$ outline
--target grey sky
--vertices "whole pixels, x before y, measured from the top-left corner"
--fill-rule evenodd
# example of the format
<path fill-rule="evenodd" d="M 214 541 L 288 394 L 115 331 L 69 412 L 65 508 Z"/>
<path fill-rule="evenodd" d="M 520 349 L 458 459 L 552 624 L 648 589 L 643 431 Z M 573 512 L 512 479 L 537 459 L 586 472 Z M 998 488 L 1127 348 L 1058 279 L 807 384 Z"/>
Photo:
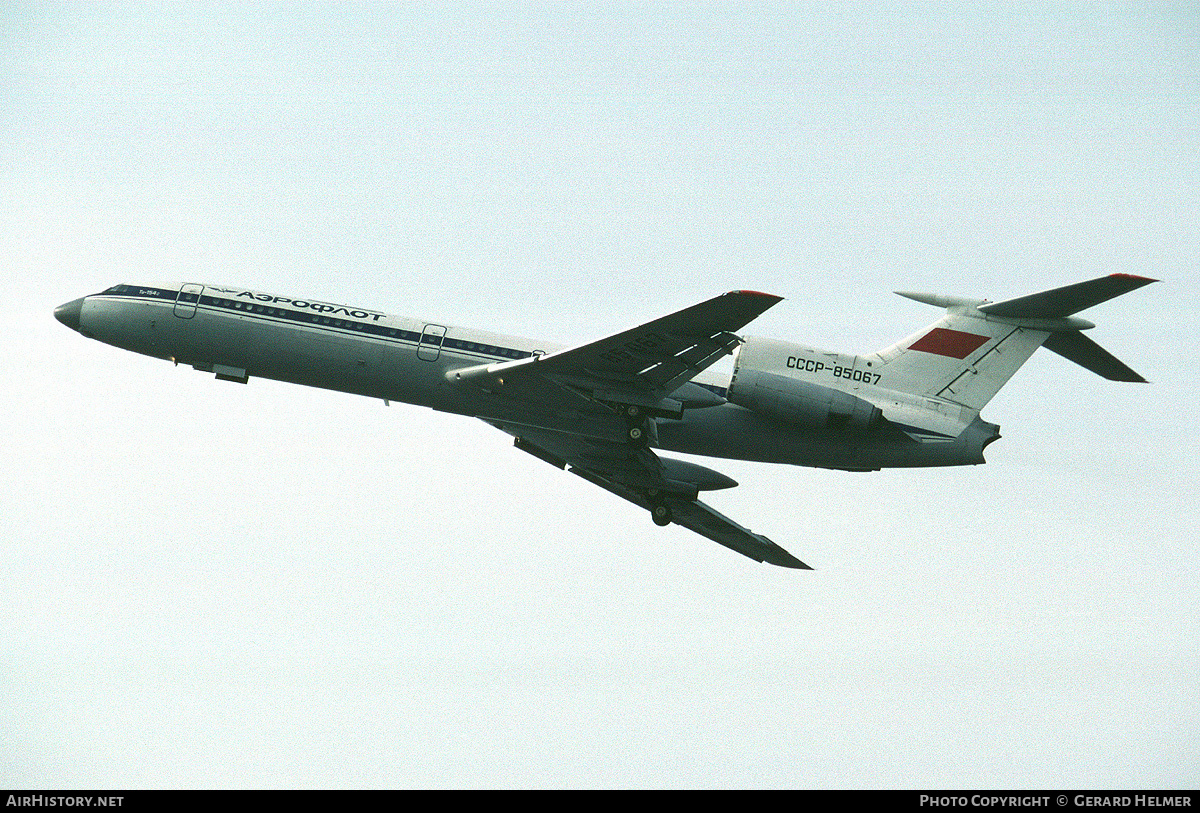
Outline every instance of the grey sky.
<path fill-rule="evenodd" d="M 1200 749 L 1195 428 L 1199 355 L 1195 320 L 1200 134 L 1196 12 L 1185 6 L 770 5 L 766 4 L 281 5 L 7 5 L 0 15 L 0 233 L 3 274 L 0 411 L 9 429 L 0 482 L 0 784 L 14 786 L 1195 787 Z M 710 501 L 818 568 L 810 574 L 757 565 L 511 449 L 508 437 L 467 419 L 252 379 L 245 388 L 85 340 L 52 320 L 53 306 L 119 282 L 161 279 L 243 284 L 569 343 L 598 337 L 737 287 L 787 296 L 747 332 L 851 351 L 877 350 L 938 317 L 936 310 L 890 295 L 896 288 L 1005 298 L 1113 272 L 1139 273 L 1165 281 L 1090 311 L 1096 339 L 1155 383 L 1112 385 L 1049 353 L 1038 353 L 983 412 L 1004 431 L 981 468 L 852 474 L 719 461 L 742 486 Z"/>

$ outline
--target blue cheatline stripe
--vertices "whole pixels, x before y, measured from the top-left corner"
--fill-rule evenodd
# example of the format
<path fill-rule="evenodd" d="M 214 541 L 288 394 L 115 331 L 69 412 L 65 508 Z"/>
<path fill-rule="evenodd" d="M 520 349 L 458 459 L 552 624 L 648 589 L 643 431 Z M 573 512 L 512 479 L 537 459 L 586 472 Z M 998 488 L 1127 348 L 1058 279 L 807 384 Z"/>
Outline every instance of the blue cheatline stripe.
<path fill-rule="evenodd" d="M 204 295 L 197 300 L 196 293 L 181 293 L 175 290 L 131 285 L 119 285 L 102 292 L 103 296 L 174 304 L 197 305 L 207 309 L 243 316 L 264 317 L 263 321 L 279 321 L 304 325 L 335 333 L 354 336 L 367 335 L 386 340 L 395 340 L 412 344 L 438 344 L 437 338 L 417 332 L 349 318 L 334 317 L 324 313 L 296 310 L 273 303 Z M 490 358 L 517 359 L 530 357 L 532 353 L 526 351 L 459 339 L 447 338 L 440 342 L 441 348 Z M 371 317 L 383 316 L 372 312 Z M 338 310 L 349 310 L 338 305 Z"/>

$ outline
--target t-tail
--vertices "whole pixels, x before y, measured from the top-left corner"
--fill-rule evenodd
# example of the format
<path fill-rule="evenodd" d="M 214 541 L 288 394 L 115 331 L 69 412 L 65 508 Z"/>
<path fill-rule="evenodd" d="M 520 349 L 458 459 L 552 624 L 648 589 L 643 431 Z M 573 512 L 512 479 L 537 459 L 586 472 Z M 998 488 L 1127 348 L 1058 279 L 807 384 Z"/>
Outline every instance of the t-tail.
<path fill-rule="evenodd" d="M 999 437 L 999 427 L 980 418 L 980 411 L 1040 346 L 1044 346 L 1106 378 L 1119 381 L 1146 380 L 1081 333 L 1095 325 L 1074 314 L 1154 281 L 1143 277 L 1117 274 L 1001 302 L 903 291 L 905 297 L 947 309 L 939 321 L 887 348 L 867 355 L 835 353 L 781 341 L 747 338 L 737 353 L 728 399 L 738 405 L 803 428 L 796 442 L 821 448 L 810 454 L 809 464 L 856 470 L 898 466 L 962 465 L 983 463 L 984 448 Z M 885 442 L 903 436 L 908 442 Z"/>
<path fill-rule="evenodd" d="M 978 413 L 1040 345 L 1110 380 L 1145 383 L 1145 379 L 1081 332 L 1095 326 L 1074 314 L 1157 280 L 1125 274 L 1116 274 L 999 302 L 899 291 L 900 296 L 948 309 L 940 321 L 876 354 L 876 366 L 891 389 L 954 403 Z"/>

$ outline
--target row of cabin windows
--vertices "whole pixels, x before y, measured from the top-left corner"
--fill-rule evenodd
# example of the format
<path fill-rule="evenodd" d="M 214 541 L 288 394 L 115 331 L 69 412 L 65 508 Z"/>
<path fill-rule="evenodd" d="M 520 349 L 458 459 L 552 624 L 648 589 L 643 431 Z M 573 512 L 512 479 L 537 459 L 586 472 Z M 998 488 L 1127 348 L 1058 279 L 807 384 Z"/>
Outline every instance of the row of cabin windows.
<path fill-rule="evenodd" d="M 253 303 L 214 297 L 203 297 L 199 302 L 227 309 L 245 311 L 269 316 L 358 331 L 432 345 L 438 345 L 488 355 L 514 359 L 524 358 L 533 354 L 514 349 L 455 339 L 439 341 L 437 337 L 427 334 L 422 336 L 413 332 L 305 313 Z M 104 290 L 104 294 L 121 294 L 141 296 L 153 296 L 160 299 L 175 299 L 181 302 L 196 302 L 198 298 L 195 293 L 177 293 L 169 290 L 145 288 L 122 284 Z"/>

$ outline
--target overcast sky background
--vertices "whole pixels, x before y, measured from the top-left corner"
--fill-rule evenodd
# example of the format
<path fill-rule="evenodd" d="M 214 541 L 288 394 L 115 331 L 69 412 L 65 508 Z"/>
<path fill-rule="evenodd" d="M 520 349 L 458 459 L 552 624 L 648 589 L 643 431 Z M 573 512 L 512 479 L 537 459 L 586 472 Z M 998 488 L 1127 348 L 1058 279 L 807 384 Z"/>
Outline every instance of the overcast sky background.
<path fill-rule="evenodd" d="M 1197 238 L 1200 233 L 1200 16 L 1187 5 L 763 5 L 757 4 L 7 5 L 0 12 L 0 406 L 6 438 L 0 484 L 0 785 L 40 787 L 1194 787 L 1200 771 L 1200 641 L 1197 533 Z M 737 287 L 786 296 L 747 332 L 855 352 L 875 351 L 937 318 L 937 310 L 891 295 L 899 288 L 1004 299 L 1115 271 L 1165 280 L 1088 312 L 1093 337 L 1154 383 L 1118 385 L 1040 351 L 983 412 L 1004 434 L 981 467 L 854 474 L 723 461 L 712 464 L 742 483 L 709 501 L 817 568 L 807 573 L 760 565 L 676 526 L 659 530 L 641 510 L 513 449 L 509 437 L 468 419 L 260 380 L 241 386 L 86 340 L 53 320 L 55 305 L 122 281 L 183 280 L 236 284 L 570 343 L 597 338 Z"/>

